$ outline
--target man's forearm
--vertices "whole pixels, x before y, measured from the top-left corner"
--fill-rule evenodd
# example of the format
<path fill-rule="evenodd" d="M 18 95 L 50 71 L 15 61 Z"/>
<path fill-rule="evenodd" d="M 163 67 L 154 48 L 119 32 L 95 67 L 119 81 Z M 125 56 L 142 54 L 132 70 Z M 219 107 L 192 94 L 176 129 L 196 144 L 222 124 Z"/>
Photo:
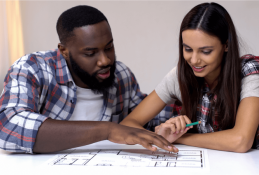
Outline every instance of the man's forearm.
<path fill-rule="evenodd" d="M 85 145 L 103 140 L 106 140 L 109 134 L 109 128 L 113 123 L 108 122 L 82 121 L 66 121 L 47 119 L 41 126 L 39 129 L 34 147 L 33 152 L 38 153 L 44 153 L 58 151 L 71 148 Z"/>

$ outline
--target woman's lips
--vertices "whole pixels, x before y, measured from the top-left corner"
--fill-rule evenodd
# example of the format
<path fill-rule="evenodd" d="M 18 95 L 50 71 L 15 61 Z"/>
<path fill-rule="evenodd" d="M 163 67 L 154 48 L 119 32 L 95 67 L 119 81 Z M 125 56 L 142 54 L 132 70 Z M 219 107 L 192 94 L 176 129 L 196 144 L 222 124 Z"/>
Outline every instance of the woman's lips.
<path fill-rule="evenodd" d="M 192 66 L 192 69 L 196 72 L 200 72 L 204 70 L 206 66 L 198 67 Z"/>

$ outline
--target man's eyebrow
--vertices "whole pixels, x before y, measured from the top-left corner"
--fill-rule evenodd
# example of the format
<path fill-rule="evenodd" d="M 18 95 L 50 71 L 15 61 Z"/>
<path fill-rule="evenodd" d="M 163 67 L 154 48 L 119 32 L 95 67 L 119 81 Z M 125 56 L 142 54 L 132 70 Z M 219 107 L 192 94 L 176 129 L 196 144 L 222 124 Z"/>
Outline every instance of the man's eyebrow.
<path fill-rule="evenodd" d="M 97 50 L 97 48 L 85 48 L 82 50 L 87 51 Z"/>
<path fill-rule="evenodd" d="M 201 49 L 213 48 L 213 46 L 205 46 L 203 47 L 198 48 Z M 191 48 L 191 47 L 186 44 L 182 43 L 183 46 Z"/>
<path fill-rule="evenodd" d="M 112 43 L 113 41 L 113 39 L 110 40 L 112 41 L 109 41 L 106 45 L 106 46 Z"/>
<path fill-rule="evenodd" d="M 82 50 L 87 51 L 97 50 L 99 48 L 85 48 Z M 106 46 L 113 42 L 113 39 L 107 43 Z"/>

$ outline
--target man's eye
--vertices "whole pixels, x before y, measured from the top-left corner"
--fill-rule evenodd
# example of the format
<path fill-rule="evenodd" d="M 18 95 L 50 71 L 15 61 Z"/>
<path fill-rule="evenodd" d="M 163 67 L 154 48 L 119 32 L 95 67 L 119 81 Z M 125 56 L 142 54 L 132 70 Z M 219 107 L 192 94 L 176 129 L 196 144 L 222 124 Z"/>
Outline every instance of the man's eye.
<path fill-rule="evenodd" d="M 94 56 L 95 53 L 85 53 L 84 55 L 89 57 Z"/>
<path fill-rule="evenodd" d="M 105 50 L 109 50 L 113 48 L 113 45 L 110 46 L 106 48 L 105 49 Z"/>
<path fill-rule="evenodd" d="M 113 43 L 111 43 L 108 45 L 107 46 L 105 49 L 105 50 L 109 50 L 113 48 Z"/>
<path fill-rule="evenodd" d="M 203 51 L 202 50 L 203 54 L 208 55 L 213 51 L 211 50 L 207 50 L 209 51 Z"/>

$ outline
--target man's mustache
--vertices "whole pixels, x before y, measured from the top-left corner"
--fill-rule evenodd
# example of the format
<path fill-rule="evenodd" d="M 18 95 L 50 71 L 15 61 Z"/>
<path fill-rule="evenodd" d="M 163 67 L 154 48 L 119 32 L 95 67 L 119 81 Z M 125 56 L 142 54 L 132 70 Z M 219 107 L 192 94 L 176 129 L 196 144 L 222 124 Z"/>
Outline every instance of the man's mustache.
<path fill-rule="evenodd" d="M 100 69 L 93 74 L 93 76 L 97 75 L 97 74 L 106 72 L 111 69 L 112 65 L 108 65 Z"/>

